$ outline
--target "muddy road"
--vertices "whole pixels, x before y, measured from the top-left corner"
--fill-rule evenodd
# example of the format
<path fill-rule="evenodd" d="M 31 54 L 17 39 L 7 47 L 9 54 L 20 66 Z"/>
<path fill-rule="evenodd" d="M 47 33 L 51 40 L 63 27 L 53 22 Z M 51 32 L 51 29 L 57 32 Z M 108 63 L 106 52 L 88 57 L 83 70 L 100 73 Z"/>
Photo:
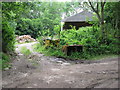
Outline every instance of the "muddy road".
<path fill-rule="evenodd" d="M 103 60 L 91 61 L 85 61 L 81 63 L 76 64 L 73 62 L 67 61 L 61 58 L 59 58 L 48 56 L 44 56 L 44 54 L 38 53 L 33 51 L 32 46 L 37 42 L 32 42 L 34 43 L 30 43 L 22 44 L 17 46 L 16 51 L 18 54 L 15 59 L 12 63 L 13 67 L 9 70 L 3 71 L 2 74 L 2 84 L 3 88 L 118 88 L 118 57 L 112 58 L 108 58 Z M 27 57 L 20 53 L 20 49 L 22 46 L 26 46 L 27 48 L 31 50 L 32 54 Z"/>

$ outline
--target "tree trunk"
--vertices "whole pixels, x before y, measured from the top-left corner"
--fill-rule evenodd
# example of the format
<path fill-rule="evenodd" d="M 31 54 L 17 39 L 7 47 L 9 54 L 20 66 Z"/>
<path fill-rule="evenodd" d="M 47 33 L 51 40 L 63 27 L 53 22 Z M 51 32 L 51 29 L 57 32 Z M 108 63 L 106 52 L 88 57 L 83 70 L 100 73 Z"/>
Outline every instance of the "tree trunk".
<path fill-rule="evenodd" d="M 101 31 L 101 36 L 102 34 L 101 40 L 102 38 L 102 43 L 105 43 L 106 35 L 105 34 L 104 21 L 104 8 L 106 1 L 107 0 L 101 0 L 101 3 L 97 2 L 97 7 L 95 8 L 90 0 L 88 0 L 89 3 L 94 12 L 96 13 L 98 18 Z M 101 5 L 101 15 L 99 12 L 99 5 Z"/>
<path fill-rule="evenodd" d="M 106 35 L 104 25 L 104 4 L 105 3 L 101 2 L 101 19 L 100 24 L 102 25 L 100 25 L 102 33 L 102 42 L 105 43 L 106 43 L 105 39 L 106 41 Z"/>

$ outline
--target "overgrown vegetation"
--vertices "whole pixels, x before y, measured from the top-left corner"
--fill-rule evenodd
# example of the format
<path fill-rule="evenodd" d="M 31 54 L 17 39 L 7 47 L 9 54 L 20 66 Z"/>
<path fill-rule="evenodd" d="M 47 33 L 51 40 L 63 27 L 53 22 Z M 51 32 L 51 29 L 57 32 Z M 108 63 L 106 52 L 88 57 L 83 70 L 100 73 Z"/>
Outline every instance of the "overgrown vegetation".
<path fill-rule="evenodd" d="M 20 52 L 25 55 L 27 56 L 31 54 L 31 52 L 28 48 L 27 50 L 27 47 L 23 46 L 22 48 L 21 46 Z"/>
<path fill-rule="evenodd" d="M 55 56 L 62 57 L 77 59 L 82 58 L 87 59 L 93 57 L 97 55 L 110 54 L 119 54 L 120 50 L 118 44 L 119 46 L 120 28 L 120 17 L 119 19 L 120 13 L 120 9 L 119 11 L 120 6 L 120 2 L 108 2 L 104 3 L 103 1 L 104 7 L 104 11 L 100 10 L 96 10 L 102 12 L 100 13 L 98 12 L 103 19 L 105 19 L 101 21 L 104 22 L 104 34 L 103 36 L 100 30 L 99 22 L 98 21 L 96 25 L 93 21 L 94 26 L 93 27 L 89 27 L 81 28 L 78 30 L 73 29 L 60 32 L 60 22 L 62 18 L 60 17 L 64 16 L 65 17 L 78 13 L 77 11 L 78 11 L 82 8 L 83 10 L 86 8 L 92 11 L 95 11 L 93 10 L 92 10 L 83 3 L 75 2 L 1 2 L 0 5 L 2 5 L 2 16 L 2 52 L 6 54 L 2 56 L 4 57 L 8 57 L 7 56 L 10 52 L 14 52 L 15 48 L 14 46 L 15 44 L 15 35 L 23 35 L 27 34 L 32 36 L 34 38 L 38 38 L 38 39 L 40 43 L 37 48 L 37 51 L 41 52 L 47 55 L 51 55 Z M 61 51 L 63 45 L 67 45 L 65 44 L 72 45 L 83 45 L 84 49 L 84 51 L 79 53 L 74 53 L 70 56 L 68 56 Z M 56 47 L 52 45 L 51 46 L 46 48 L 43 43 L 43 37 L 49 37 L 52 39 L 60 39 L 60 43 L 58 47 Z M 30 51 L 24 47 L 22 49 L 22 53 L 28 55 L 30 54 Z M 93 7 L 96 9 L 100 9 L 100 3 L 98 2 L 94 2 Z M 3 59 L 3 64 L 9 62 L 8 58 Z M 104 42 L 101 41 L 103 41 L 101 37 L 104 37 Z M 84 7 L 81 7 L 82 4 Z M 97 6 L 96 8 L 94 7 Z"/>
<path fill-rule="evenodd" d="M 60 42 L 59 47 L 51 46 L 53 47 L 45 48 L 46 47 L 41 45 L 42 39 L 38 40 L 40 41 L 40 43 L 37 48 L 37 52 L 38 51 L 45 54 L 54 56 L 63 57 L 67 57 L 75 59 L 88 59 L 92 57 L 95 57 L 97 55 L 102 55 L 106 54 L 104 55 L 111 54 L 118 54 L 120 51 L 120 49 L 118 49 L 119 40 L 111 35 L 111 33 L 108 33 L 108 39 L 107 37 L 106 42 L 107 44 L 102 43 L 100 39 L 101 39 L 100 36 L 99 29 L 100 31 L 99 27 L 94 27 L 95 26 L 91 27 L 85 27 L 78 29 L 80 30 L 75 30 L 74 28 L 69 30 L 62 31 L 60 35 Z M 62 51 L 62 47 L 64 44 L 65 46 L 67 42 L 68 45 L 83 45 L 84 49 L 83 48 L 83 52 L 77 53 L 79 52 L 72 53 L 72 55 L 70 56 L 66 56 Z"/>
<path fill-rule="evenodd" d="M 40 47 L 38 47 L 38 51 L 39 51 L 48 55 L 59 56 L 63 57 L 67 57 L 75 59 L 79 59 L 83 58 L 84 59 L 88 59 L 96 56 L 103 55 L 116 54 L 116 55 L 120 53 L 120 49 L 118 48 L 120 43 L 119 42 L 119 29 L 118 25 L 119 21 L 118 17 L 119 13 L 118 13 L 119 11 L 117 7 L 119 7 L 118 5 L 119 1 L 118 3 L 112 2 L 114 3 L 106 3 L 105 8 L 104 6 L 105 11 L 105 15 L 104 19 L 106 20 L 106 23 L 104 23 L 104 37 L 101 31 L 101 27 L 99 27 L 99 23 L 94 25 L 91 27 L 80 28 L 79 30 L 75 30 L 74 26 L 73 29 L 69 30 L 67 30 L 61 31 L 60 36 L 60 42 L 59 47 L 50 46 L 49 48 L 45 48 L 44 46 Z M 62 46 L 67 44 L 68 45 L 83 45 L 84 49 L 83 52 L 77 53 L 79 52 L 72 53 L 72 55 L 71 56 L 67 56 L 60 50 L 62 50 Z M 111 8 L 109 12 L 106 11 L 110 8 L 108 7 L 110 7 Z M 113 18 L 113 13 L 114 13 L 115 16 Z M 103 36 L 105 40 L 103 41 Z M 42 42 L 40 38 L 40 43 Z M 114 8 L 116 11 L 113 10 Z M 98 2 L 97 4 L 99 4 Z M 111 11 L 115 11 L 113 12 Z M 115 22 L 112 22 L 113 21 Z"/>
<path fill-rule="evenodd" d="M 4 70 L 10 68 L 11 66 L 12 65 L 8 62 L 10 62 L 10 58 L 7 54 L 3 53 L 0 53 L 0 55 L 2 58 L 0 60 L 0 69 Z"/>
<path fill-rule="evenodd" d="M 29 12 L 30 13 L 22 14 L 23 17 L 21 19 L 17 20 L 17 24 L 19 25 L 17 25 L 15 33 L 18 35 L 22 35 L 27 34 L 25 35 L 30 35 L 35 38 L 37 38 L 39 36 L 48 36 L 46 35 L 53 36 L 54 34 L 54 30 L 53 30 L 55 25 L 60 25 L 60 22 L 62 14 L 65 10 L 64 8 L 66 8 L 65 5 L 65 3 L 59 2 L 60 3 L 56 2 L 51 2 L 53 3 L 47 2 L 41 2 L 35 3 L 34 1 L 33 5 L 30 5 L 32 6 L 28 8 L 30 9 Z"/>

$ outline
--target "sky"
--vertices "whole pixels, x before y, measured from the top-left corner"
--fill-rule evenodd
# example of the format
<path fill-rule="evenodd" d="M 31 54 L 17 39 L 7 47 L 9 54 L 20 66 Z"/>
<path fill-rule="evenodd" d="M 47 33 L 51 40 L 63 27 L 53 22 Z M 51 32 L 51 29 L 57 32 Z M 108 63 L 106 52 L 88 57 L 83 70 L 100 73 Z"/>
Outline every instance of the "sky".
<path fill-rule="evenodd" d="M 73 0 L 56 0 L 54 1 L 60 2 L 71 1 Z"/>
<path fill-rule="evenodd" d="M 80 1 L 78 2 L 87 1 L 89 0 L 41 0 L 43 1 L 47 1 L 60 2 L 67 2 L 65 1 L 72 2 Z M 105 0 L 106 2 L 116 2 L 120 1 L 120 0 Z M 101 2 L 101 0 L 91 0 L 90 1 L 94 2 L 98 1 L 96 2 Z M 102 0 L 103 2 L 104 0 Z"/>
<path fill-rule="evenodd" d="M 73 2 L 78 1 L 84 1 L 82 0 L 41 0 L 44 1 L 48 1 L 59 2 L 67 2 L 65 1 L 70 2 L 75 1 Z"/>

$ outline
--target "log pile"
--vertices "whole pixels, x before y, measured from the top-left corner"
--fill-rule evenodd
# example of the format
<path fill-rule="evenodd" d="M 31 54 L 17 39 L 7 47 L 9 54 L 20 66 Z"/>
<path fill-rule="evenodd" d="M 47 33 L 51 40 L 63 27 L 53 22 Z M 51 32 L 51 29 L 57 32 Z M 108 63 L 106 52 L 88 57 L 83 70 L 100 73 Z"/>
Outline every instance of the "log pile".
<path fill-rule="evenodd" d="M 37 41 L 29 35 L 24 35 L 20 36 L 16 36 L 16 39 L 18 43 L 19 43 L 32 42 Z"/>

